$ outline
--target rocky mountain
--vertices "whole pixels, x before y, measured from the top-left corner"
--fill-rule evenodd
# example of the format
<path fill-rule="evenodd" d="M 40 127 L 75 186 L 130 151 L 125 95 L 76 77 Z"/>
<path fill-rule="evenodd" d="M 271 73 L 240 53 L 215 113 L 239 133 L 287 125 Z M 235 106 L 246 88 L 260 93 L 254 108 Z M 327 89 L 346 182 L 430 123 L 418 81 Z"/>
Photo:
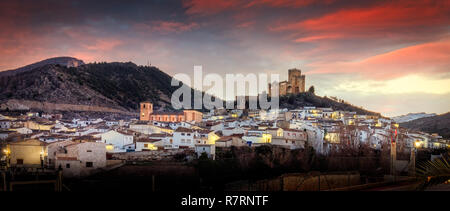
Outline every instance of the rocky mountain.
<path fill-rule="evenodd" d="M 409 113 L 405 115 L 402 115 L 390 118 L 392 119 L 396 122 L 398 123 L 402 123 L 411 121 L 416 119 L 420 119 L 420 118 L 436 116 L 436 114 L 434 113 L 429 114 L 422 112 L 420 113 Z"/>
<path fill-rule="evenodd" d="M 443 114 L 434 116 L 421 118 L 406 122 L 402 123 L 401 122 L 399 126 L 415 130 L 423 131 L 429 133 L 437 133 L 445 138 L 450 138 L 450 112 Z"/>
<path fill-rule="evenodd" d="M 171 86 L 172 77 L 155 67 L 141 66 L 131 63 L 121 63 L 117 62 L 84 64 L 81 60 L 72 59 L 57 59 L 56 64 L 49 64 L 47 60 L 15 70 L 0 73 L 0 97 L 1 109 L 6 110 L 20 109 L 53 110 L 92 111 L 123 112 L 135 112 L 138 108 L 139 102 L 149 100 L 155 103 L 155 108 L 161 108 L 170 107 L 170 97 L 172 92 L 178 88 Z M 62 60 L 66 61 L 61 65 Z"/>

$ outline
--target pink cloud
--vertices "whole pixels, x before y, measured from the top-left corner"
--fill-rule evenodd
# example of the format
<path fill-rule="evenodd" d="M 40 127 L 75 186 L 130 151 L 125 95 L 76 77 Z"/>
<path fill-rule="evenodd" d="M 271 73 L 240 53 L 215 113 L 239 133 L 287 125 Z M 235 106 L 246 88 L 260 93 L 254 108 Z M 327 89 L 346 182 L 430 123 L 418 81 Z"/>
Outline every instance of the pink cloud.
<path fill-rule="evenodd" d="M 98 39 L 92 44 L 88 45 L 84 45 L 82 46 L 89 50 L 99 51 L 103 51 L 110 50 L 122 44 L 123 43 L 121 40 L 111 39 Z"/>
<path fill-rule="evenodd" d="M 333 39 L 357 37 L 363 37 L 386 36 L 387 32 L 395 32 L 398 30 L 407 29 L 411 27 L 445 25 L 450 21 L 450 10 L 449 3 L 445 3 L 445 1 L 433 3 L 428 0 L 421 1 L 389 3 L 368 8 L 350 9 L 345 9 L 316 18 L 287 23 L 280 23 L 275 26 L 268 27 L 272 31 L 282 31 L 303 32 L 293 40 L 295 41 L 308 40 L 315 37 L 319 37 L 322 39 Z"/>
<path fill-rule="evenodd" d="M 352 62 L 320 63 L 314 63 L 307 65 L 312 69 L 311 74 L 345 73 L 354 73 L 361 74 L 376 80 L 384 80 L 396 78 L 412 74 L 426 74 L 430 75 L 450 72 L 450 40 L 443 40 L 434 42 L 426 43 L 403 48 L 383 54 L 373 56 L 360 61 Z"/>

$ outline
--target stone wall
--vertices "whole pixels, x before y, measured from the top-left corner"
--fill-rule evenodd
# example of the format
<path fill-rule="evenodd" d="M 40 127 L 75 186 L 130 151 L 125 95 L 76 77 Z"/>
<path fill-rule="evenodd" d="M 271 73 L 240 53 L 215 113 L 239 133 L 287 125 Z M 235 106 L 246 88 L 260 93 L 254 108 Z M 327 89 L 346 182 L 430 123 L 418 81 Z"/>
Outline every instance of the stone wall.
<path fill-rule="evenodd" d="M 21 100 L 11 99 L 7 101 L 0 104 L 0 110 L 6 110 L 7 107 L 11 110 L 26 110 L 33 109 L 45 111 L 76 111 L 99 112 L 104 112 L 121 113 L 126 114 L 135 115 L 135 113 L 125 111 L 117 109 L 105 107 L 90 105 L 79 105 L 55 103 L 44 102 L 25 100 Z"/>

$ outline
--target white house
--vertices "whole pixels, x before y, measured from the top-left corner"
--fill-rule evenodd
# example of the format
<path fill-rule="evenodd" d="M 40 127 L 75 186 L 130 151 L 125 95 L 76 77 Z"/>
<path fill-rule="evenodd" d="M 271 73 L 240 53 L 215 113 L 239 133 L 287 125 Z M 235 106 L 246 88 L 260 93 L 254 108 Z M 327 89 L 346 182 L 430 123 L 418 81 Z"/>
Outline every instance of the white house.
<path fill-rule="evenodd" d="M 33 131 L 31 129 L 24 127 L 19 128 L 15 129 L 15 131 L 21 134 L 31 134 Z"/>
<path fill-rule="evenodd" d="M 56 155 L 59 150 L 63 150 L 64 152 L 64 146 L 71 144 L 75 143 L 74 142 L 70 140 L 65 140 L 61 141 L 58 141 L 50 143 L 47 146 L 48 157 L 47 158 L 47 164 L 51 167 L 55 167 Z"/>
<path fill-rule="evenodd" d="M 194 148 L 195 144 L 195 141 L 194 141 L 196 133 L 193 129 L 186 128 L 182 127 L 178 127 L 173 133 L 173 139 L 172 148 L 184 148 L 182 147 Z"/>
<path fill-rule="evenodd" d="M 147 135 L 155 133 L 169 133 L 169 134 L 173 133 L 173 129 L 169 127 L 164 124 L 159 124 L 156 122 L 152 122 L 155 124 L 150 124 L 146 122 L 135 122 L 137 123 L 130 124 L 129 128 L 133 131 L 139 132 L 143 134 L 147 134 Z"/>
<path fill-rule="evenodd" d="M 227 127 L 222 130 L 222 134 L 225 136 L 230 136 L 234 134 L 244 134 L 245 132 L 245 130 L 243 128 L 239 127 Z"/>
<path fill-rule="evenodd" d="M 219 122 L 217 123 L 213 125 L 212 125 L 210 129 L 216 131 L 220 131 L 224 129 L 224 124 L 223 122 Z"/>
<path fill-rule="evenodd" d="M 264 130 L 249 130 L 247 134 L 241 138 L 246 141 L 249 146 L 251 146 L 257 144 L 257 145 L 262 144 L 270 144 L 272 140 L 272 135 Z"/>
<path fill-rule="evenodd" d="M 74 119 L 73 118 L 72 123 L 75 125 L 79 127 L 85 127 L 92 124 L 93 121 L 85 119 Z"/>
<path fill-rule="evenodd" d="M 106 123 L 105 124 L 110 127 L 112 126 L 116 126 L 119 125 L 119 121 L 117 120 L 109 120 L 111 121 L 106 121 Z"/>
<path fill-rule="evenodd" d="M 77 142 L 70 144 L 66 145 L 61 148 L 56 153 L 55 167 L 63 169 L 63 175 L 66 177 L 75 177 L 86 176 L 92 173 L 97 169 L 106 167 L 106 148 L 104 143 L 96 142 Z"/>
<path fill-rule="evenodd" d="M 238 147 L 245 146 L 247 145 L 246 141 L 241 138 L 243 136 L 241 135 L 234 135 L 232 136 L 223 136 L 221 137 L 216 141 L 215 142 L 216 147 L 229 147 L 233 146 Z"/>
<path fill-rule="evenodd" d="M 0 120 L 0 128 L 4 129 L 8 129 L 10 128 L 12 124 L 10 120 Z"/>
<path fill-rule="evenodd" d="M 289 149 L 304 149 L 305 145 L 305 141 L 303 140 L 288 139 L 282 138 L 273 138 L 271 144 L 277 146 L 283 147 Z"/>
<path fill-rule="evenodd" d="M 161 139 L 143 138 L 139 138 L 141 139 L 137 139 L 135 145 L 136 143 L 135 151 L 144 151 L 157 150 L 164 147 L 164 143 L 165 139 Z"/>
<path fill-rule="evenodd" d="M 112 151 L 115 152 L 125 152 L 123 151 L 134 149 L 134 145 L 133 138 L 134 140 L 133 134 L 111 130 L 101 135 L 101 141 L 106 144 L 111 146 L 112 144 L 113 148 Z"/>
<path fill-rule="evenodd" d="M 195 152 L 196 152 L 198 157 L 200 157 L 205 152 L 208 157 L 209 158 L 215 160 L 215 145 L 213 144 L 195 144 Z"/>

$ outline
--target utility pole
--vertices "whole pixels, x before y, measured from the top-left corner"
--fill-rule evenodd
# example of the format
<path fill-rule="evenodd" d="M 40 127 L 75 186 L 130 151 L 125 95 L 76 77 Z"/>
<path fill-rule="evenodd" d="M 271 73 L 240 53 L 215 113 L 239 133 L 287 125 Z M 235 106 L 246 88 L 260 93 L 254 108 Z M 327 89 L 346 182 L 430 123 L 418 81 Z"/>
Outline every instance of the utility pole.
<path fill-rule="evenodd" d="M 396 128 L 394 132 L 395 137 L 392 137 L 391 140 L 391 147 L 390 164 L 390 171 L 392 176 L 394 176 L 394 182 L 395 180 L 395 170 L 396 152 L 396 147 L 398 139 L 397 128 Z"/>
<path fill-rule="evenodd" d="M 410 162 L 410 167 L 409 172 L 410 176 L 415 176 L 415 173 L 416 169 L 415 171 L 416 155 L 416 151 L 417 149 L 413 146 L 411 147 Z"/>

